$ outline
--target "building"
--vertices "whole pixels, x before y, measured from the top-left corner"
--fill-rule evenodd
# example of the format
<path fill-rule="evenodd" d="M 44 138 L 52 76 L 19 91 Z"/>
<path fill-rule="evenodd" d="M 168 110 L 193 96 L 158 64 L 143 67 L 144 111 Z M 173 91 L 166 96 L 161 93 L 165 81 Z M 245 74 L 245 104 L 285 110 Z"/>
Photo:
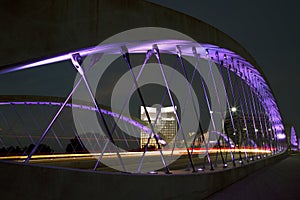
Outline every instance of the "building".
<path fill-rule="evenodd" d="M 151 123 L 155 131 L 159 136 L 160 140 L 164 140 L 167 144 L 174 138 L 177 132 L 177 125 L 176 116 L 174 110 L 172 106 L 168 107 L 146 107 L 150 117 Z M 143 131 L 141 131 L 140 144 L 140 148 L 143 149 L 147 143 L 150 134 Z M 148 149 L 157 149 L 158 145 L 153 136 L 152 136 L 148 145 Z M 145 122 L 149 125 L 148 121 L 144 107 L 141 106 L 140 112 L 141 116 L 141 120 Z M 162 144 L 164 143 L 159 142 Z"/>

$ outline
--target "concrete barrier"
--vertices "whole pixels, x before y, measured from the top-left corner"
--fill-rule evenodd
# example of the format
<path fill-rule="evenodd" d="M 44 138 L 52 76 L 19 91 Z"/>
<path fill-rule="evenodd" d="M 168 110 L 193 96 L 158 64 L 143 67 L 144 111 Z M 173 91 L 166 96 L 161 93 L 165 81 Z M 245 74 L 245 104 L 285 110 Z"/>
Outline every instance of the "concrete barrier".
<path fill-rule="evenodd" d="M 281 160 L 287 157 L 287 153 L 264 159 L 242 166 L 217 172 L 202 172 L 191 174 L 154 175 L 142 174 L 108 173 L 101 173 L 82 170 L 64 169 L 59 168 L 34 165 L 26 165 L 19 163 L 0 162 L 0 195 L 2 200 L 15 199 L 37 199 L 41 200 L 60 199 L 137 199 L 202 199 L 252 173 L 257 170 Z"/>

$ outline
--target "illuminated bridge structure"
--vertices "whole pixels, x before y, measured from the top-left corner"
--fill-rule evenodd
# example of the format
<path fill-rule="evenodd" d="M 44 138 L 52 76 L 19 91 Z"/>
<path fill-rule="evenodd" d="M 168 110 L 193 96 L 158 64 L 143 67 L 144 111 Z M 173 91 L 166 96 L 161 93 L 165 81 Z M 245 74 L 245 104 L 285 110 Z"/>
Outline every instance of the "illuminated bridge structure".
<path fill-rule="evenodd" d="M 69 11 L 56 13 L 63 21 L 59 24 L 46 13 L 45 17 L 40 19 L 50 26 L 50 31 L 40 23 L 32 23 L 29 27 L 33 29 L 39 29 L 41 34 L 31 45 L 30 54 L 21 48 L 31 36 L 21 36 L 23 43 L 12 47 L 16 53 L 11 56 L 4 56 L 0 64 L 0 79 L 7 80 L 15 74 L 21 74 L 27 71 L 44 70 L 61 66 L 72 68 L 77 73 L 67 97 L 52 97 L 47 94 L 32 94 L 33 89 L 26 95 L 2 93 L 0 101 L 0 155 L 1 163 L 17 163 L 22 166 L 54 166 L 59 169 L 75 168 L 97 174 L 102 172 L 116 175 L 125 172 L 138 177 L 147 177 L 161 175 L 166 177 L 184 174 L 188 177 L 214 173 L 217 178 L 221 172 L 227 173 L 250 168 L 275 159 L 287 150 L 286 137 L 281 115 L 272 91 L 262 71 L 248 52 L 230 37 L 205 23 L 168 9 L 142 1 L 120 1 L 116 3 L 100 1 L 101 6 L 92 2 L 87 3 L 95 12 L 89 12 L 87 7 L 79 3 L 73 3 Z M 146 108 L 154 105 L 173 107 L 178 132 L 172 140 L 166 138 L 156 126 L 156 120 L 152 122 Z M 152 149 L 146 145 L 140 149 L 140 137 L 142 132 L 149 133 L 149 140 L 154 137 L 158 148 Z M 206 196 L 241 177 L 233 174 L 223 186 L 217 186 L 202 195 Z M 73 20 L 77 21 L 83 29 L 91 26 L 96 27 L 88 34 L 72 26 Z M 71 17 L 75 7 L 82 7 L 81 19 Z M 140 106 L 144 108 L 149 123 L 140 120 Z M 61 1 L 57 1 L 56 10 L 67 9 Z M 109 67 L 101 72 L 104 62 L 111 57 Z M 71 38 L 79 43 L 63 39 L 68 38 L 65 32 L 73 32 Z M 103 75 L 95 85 L 91 79 L 99 75 Z M 57 30 L 55 37 L 44 38 L 46 32 L 53 34 Z M 26 17 L 31 20 L 41 14 L 35 13 Z M 59 32 L 60 27 L 65 27 L 69 31 Z M 146 20 L 141 23 L 136 16 Z M 111 19 L 115 23 L 109 24 L 107 19 Z M 110 11 L 117 14 L 112 17 Z M 108 27 L 103 34 L 103 27 Z M 154 72 L 160 79 L 155 79 Z M 125 27 L 117 24 L 128 24 Z M 15 83 L 19 80 L 10 80 Z"/>

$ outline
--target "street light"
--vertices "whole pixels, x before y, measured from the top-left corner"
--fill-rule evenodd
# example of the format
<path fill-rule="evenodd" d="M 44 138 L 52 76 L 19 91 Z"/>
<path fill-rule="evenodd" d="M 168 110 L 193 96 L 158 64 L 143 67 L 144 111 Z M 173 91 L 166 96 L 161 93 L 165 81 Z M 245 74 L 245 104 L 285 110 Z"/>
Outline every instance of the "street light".
<path fill-rule="evenodd" d="M 236 111 L 237 113 L 237 108 L 236 107 L 232 107 L 231 110 L 231 112 L 235 113 Z"/>

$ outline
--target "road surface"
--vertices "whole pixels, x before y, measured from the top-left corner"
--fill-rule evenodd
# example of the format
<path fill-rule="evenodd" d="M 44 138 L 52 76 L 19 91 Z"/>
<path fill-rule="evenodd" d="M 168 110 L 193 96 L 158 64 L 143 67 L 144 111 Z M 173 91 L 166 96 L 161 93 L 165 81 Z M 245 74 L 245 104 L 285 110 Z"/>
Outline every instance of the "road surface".
<path fill-rule="evenodd" d="M 279 199 L 286 200 L 295 200 L 300 199 L 300 153 L 295 153 L 297 154 L 292 154 L 287 158 L 273 165 L 264 168 L 235 183 L 221 191 L 216 193 L 207 199 L 213 200 L 236 199 L 265 199 L 263 200 L 270 199 L 275 200 Z"/>

